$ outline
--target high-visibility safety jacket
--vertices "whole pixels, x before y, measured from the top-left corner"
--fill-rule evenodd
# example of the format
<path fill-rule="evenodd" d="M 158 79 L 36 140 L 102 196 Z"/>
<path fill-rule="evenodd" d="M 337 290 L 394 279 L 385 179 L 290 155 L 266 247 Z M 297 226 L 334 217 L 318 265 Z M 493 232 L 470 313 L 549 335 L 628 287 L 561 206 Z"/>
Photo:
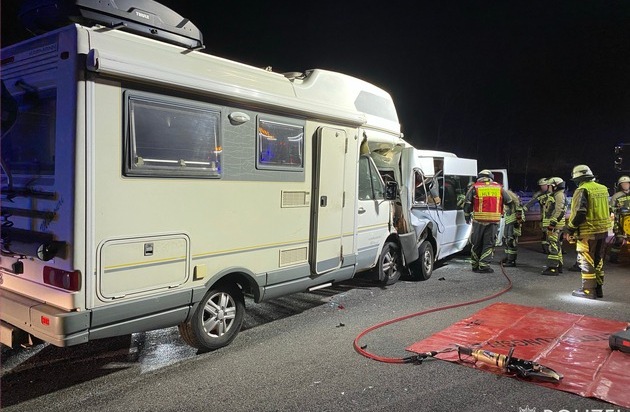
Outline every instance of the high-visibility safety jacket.
<path fill-rule="evenodd" d="M 523 212 L 523 209 L 520 203 L 520 198 L 515 193 L 510 190 L 506 190 L 512 200 L 511 206 L 505 208 L 505 223 L 506 225 L 514 223 L 517 221 L 520 223 L 525 220 L 525 216 Z"/>
<path fill-rule="evenodd" d="M 615 213 L 618 209 L 623 207 L 630 208 L 630 192 L 618 191 L 612 197 L 610 201 L 610 205 L 613 213 Z"/>
<path fill-rule="evenodd" d="M 555 224 L 558 229 L 562 229 L 565 224 L 565 215 L 567 208 L 567 200 L 563 189 L 561 189 L 549 194 L 546 201 L 545 206 L 541 212 L 543 215 L 543 219 L 542 223 L 543 229 L 547 228 L 553 221 Z"/>
<path fill-rule="evenodd" d="M 498 223 L 500 220 L 503 213 L 503 207 L 502 186 L 498 183 L 491 181 L 477 181 L 473 186 L 474 193 L 473 200 L 473 218 L 475 221 L 487 223 Z"/>
<path fill-rule="evenodd" d="M 578 212 L 586 211 L 586 220 L 577 226 L 577 230 L 580 235 L 588 235 L 606 233 L 612 226 L 610 222 L 608 192 L 607 187 L 593 181 L 587 181 L 580 184 L 574 193 L 572 200 L 571 211 L 569 219 L 569 227 L 576 227 L 572 223 Z"/>

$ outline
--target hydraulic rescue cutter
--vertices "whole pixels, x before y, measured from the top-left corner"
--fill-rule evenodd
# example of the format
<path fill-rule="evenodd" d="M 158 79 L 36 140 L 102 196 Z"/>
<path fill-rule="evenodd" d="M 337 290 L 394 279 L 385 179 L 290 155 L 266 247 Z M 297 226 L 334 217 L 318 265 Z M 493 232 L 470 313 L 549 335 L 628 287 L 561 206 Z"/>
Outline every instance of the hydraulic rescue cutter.
<path fill-rule="evenodd" d="M 564 376 L 550 368 L 535 362 L 521 359 L 513 357 L 514 347 L 511 347 L 507 355 L 499 354 L 487 350 L 479 349 L 474 349 L 456 345 L 460 361 L 466 361 L 462 358 L 462 354 L 473 358 L 475 362 L 480 362 L 500 368 L 509 373 L 513 373 L 522 378 L 533 379 L 547 382 L 558 383 Z"/>

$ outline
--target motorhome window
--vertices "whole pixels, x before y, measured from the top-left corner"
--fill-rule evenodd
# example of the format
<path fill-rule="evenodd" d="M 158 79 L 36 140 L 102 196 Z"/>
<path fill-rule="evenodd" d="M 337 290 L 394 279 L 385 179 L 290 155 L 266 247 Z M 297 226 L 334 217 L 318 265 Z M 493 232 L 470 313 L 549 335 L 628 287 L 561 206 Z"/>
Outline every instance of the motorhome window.
<path fill-rule="evenodd" d="M 384 118 L 391 121 L 398 122 L 397 114 L 393 102 L 385 98 L 366 91 L 361 91 L 357 97 L 354 103 L 357 110 L 368 114 Z"/>
<path fill-rule="evenodd" d="M 221 168 L 222 151 L 220 137 L 220 112 L 208 106 L 203 106 L 195 102 L 179 99 L 168 101 L 129 94 L 127 101 L 127 126 L 129 134 L 126 176 L 190 177 L 216 178 L 221 176 Z"/>
<path fill-rule="evenodd" d="M 384 186 L 378 171 L 368 156 L 362 156 L 359 161 L 359 185 L 358 196 L 359 200 L 376 200 L 384 198 Z"/>
<path fill-rule="evenodd" d="M 16 120 L 12 127 L 7 130 L 2 130 L 2 140 L 1 147 L 2 159 L 7 169 L 13 174 L 38 175 L 54 175 L 55 165 L 56 119 L 56 90 L 52 89 L 44 91 L 38 91 L 37 94 L 25 93 L 13 96 L 18 104 L 18 112 Z"/>
<path fill-rule="evenodd" d="M 258 145 L 257 168 L 262 169 L 284 170 L 291 171 L 302 171 L 304 167 L 303 157 L 304 149 L 304 126 L 263 119 L 259 118 L 258 123 L 258 130 L 257 137 Z"/>

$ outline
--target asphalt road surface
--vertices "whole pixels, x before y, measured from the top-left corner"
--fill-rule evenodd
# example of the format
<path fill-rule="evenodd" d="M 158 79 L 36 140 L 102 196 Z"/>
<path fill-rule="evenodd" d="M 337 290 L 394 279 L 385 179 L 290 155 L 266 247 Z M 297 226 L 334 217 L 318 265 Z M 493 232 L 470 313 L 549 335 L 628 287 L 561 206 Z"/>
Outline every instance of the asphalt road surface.
<path fill-rule="evenodd" d="M 28 349 L 2 350 L 1 405 L 3 411 L 369 411 L 519 411 L 533 408 L 537 411 L 563 411 L 626 410 L 617 405 L 547 388 L 511 377 L 498 375 L 439 360 L 427 360 L 420 365 L 383 363 L 360 355 L 353 348 L 353 341 L 364 330 L 379 323 L 429 309 L 471 301 L 495 294 L 509 285 L 497 264 L 493 274 L 472 274 L 466 255 L 457 255 L 435 270 L 431 279 L 424 282 L 401 281 L 389 287 L 380 287 L 364 277 L 315 293 L 302 293 L 259 304 L 247 301 L 248 312 L 243 330 L 230 346 L 210 353 L 198 353 L 179 338 L 177 328 L 135 334 L 67 348 L 41 345 Z M 629 322 L 630 318 L 630 255 L 624 255 L 621 265 L 606 264 L 605 298 L 596 300 L 573 298 L 570 291 L 580 286 L 580 274 L 566 271 L 556 278 L 538 275 L 546 261 L 537 242 L 525 242 L 520 246 L 519 267 L 505 269 L 514 286 L 509 291 L 491 300 L 410 318 L 378 329 L 366 335 L 361 341 L 371 353 L 386 357 L 404 357 L 410 355 L 404 348 L 496 302 L 506 302 Z M 566 265 L 572 264 L 575 258 L 574 250 L 567 246 Z M 497 250 L 495 261 L 503 255 Z"/>

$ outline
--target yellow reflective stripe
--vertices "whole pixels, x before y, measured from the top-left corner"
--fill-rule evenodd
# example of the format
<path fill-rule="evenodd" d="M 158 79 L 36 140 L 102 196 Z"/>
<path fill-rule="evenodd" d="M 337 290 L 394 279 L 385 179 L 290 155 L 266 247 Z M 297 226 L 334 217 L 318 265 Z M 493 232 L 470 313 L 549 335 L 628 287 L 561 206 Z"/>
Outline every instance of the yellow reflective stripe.
<path fill-rule="evenodd" d="M 489 212 L 474 212 L 473 216 L 475 220 L 480 221 L 499 221 L 501 218 L 501 213 Z"/>

